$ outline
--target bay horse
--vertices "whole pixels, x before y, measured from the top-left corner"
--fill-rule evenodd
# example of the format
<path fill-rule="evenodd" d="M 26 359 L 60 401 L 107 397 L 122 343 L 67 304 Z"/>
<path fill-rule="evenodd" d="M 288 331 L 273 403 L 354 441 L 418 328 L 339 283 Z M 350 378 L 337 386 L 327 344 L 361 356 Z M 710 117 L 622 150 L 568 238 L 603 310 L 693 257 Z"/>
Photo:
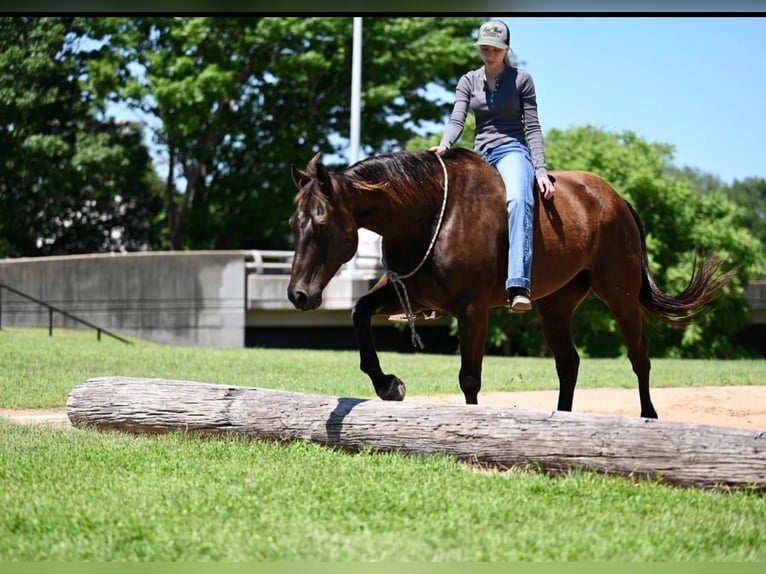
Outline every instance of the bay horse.
<path fill-rule="evenodd" d="M 439 311 L 457 318 L 461 363 L 458 380 L 467 404 L 478 404 L 489 309 L 507 305 L 506 280 L 508 239 L 504 184 L 497 170 L 469 149 L 452 149 L 439 156 L 429 151 L 391 153 L 370 157 L 332 174 L 316 154 L 304 170 L 290 167 L 296 188 L 295 211 L 290 218 L 295 250 L 287 296 L 297 309 L 308 311 L 321 306 L 323 290 L 339 269 L 357 250 L 359 227 L 366 228 L 382 236 L 382 255 L 386 272 L 374 286 L 354 303 L 352 320 L 360 352 L 360 369 L 369 376 L 377 395 L 384 400 L 404 400 L 406 389 L 401 379 L 382 370 L 371 332 L 372 315 L 405 313 L 411 325 L 414 315 L 424 311 Z M 607 305 L 619 325 L 638 384 L 642 417 L 658 418 L 650 397 L 650 364 L 643 313 L 679 326 L 692 321 L 709 306 L 729 275 L 716 277 L 721 262 L 709 256 L 696 265 L 686 290 L 674 297 L 660 291 L 649 271 L 644 228 L 634 208 L 601 177 L 585 171 L 551 171 L 557 189 L 553 199 L 546 200 L 536 191 L 531 292 L 546 343 L 553 354 L 559 381 L 558 410 L 571 411 L 580 360 L 572 338 L 573 312 L 591 291 Z"/>

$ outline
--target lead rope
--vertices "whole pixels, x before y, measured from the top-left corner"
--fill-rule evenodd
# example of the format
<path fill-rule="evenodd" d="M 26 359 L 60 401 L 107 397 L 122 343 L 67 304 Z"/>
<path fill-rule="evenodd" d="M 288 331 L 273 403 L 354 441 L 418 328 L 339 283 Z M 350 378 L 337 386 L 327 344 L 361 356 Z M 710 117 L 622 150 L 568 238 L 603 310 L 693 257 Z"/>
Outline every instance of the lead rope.
<path fill-rule="evenodd" d="M 441 228 L 443 217 L 446 209 L 448 194 L 448 173 L 445 165 L 440 155 L 436 152 L 435 154 L 442 167 L 444 178 L 443 188 L 444 192 L 442 206 L 435 230 L 429 246 L 424 256 L 415 268 L 410 272 L 404 275 L 401 275 L 389 269 L 385 269 L 386 276 L 393 285 L 406 316 L 411 333 L 411 339 L 413 346 L 423 349 L 424 345 L 420 337 L 415 330 L 414 319 L 415 319 L 406 288 L 402 280 L 412 277 L 416 273 L 417 273 L 430 255 L 432 251 Z"/>

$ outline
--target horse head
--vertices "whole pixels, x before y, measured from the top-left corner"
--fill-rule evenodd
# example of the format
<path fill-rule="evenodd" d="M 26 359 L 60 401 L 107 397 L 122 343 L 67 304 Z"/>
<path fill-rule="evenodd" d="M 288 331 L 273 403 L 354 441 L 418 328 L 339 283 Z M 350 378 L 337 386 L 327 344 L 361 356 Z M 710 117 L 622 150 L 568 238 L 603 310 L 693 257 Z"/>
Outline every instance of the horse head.
<path fill-rule="evenodd" d="M 309 163 L 306 170 L 300 170 L 292 166 L 292 176 L 298 192 L 295 198 L 296 209 L 289 221 L 293 233 L 295 250 L 288 289 L 288 297 L 295 307 L 302 310 L 313 310 L 321 305 L 323 290 L 342 265 L 354 256 L 358 243 L 358 229 L 352 213 L 342 193 L 342 184 L 337 181 L 320 161 L 318 153 Z"/>

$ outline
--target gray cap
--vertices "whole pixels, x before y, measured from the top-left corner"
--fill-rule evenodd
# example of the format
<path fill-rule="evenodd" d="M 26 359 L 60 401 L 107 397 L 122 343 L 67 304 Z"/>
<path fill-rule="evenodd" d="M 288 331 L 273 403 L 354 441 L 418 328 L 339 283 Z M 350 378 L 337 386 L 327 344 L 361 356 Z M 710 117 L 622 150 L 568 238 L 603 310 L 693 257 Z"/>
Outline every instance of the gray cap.
<path fill-rule="evenodd" d="M 478 38 L 474 45 L 479 46 L 484 45 L 491 46 L 502 49 L 510 48 L 510 32 L 508 27 L 504 22 L 497 20 L 490 20 L 481 25 L 479 31 Z"/>

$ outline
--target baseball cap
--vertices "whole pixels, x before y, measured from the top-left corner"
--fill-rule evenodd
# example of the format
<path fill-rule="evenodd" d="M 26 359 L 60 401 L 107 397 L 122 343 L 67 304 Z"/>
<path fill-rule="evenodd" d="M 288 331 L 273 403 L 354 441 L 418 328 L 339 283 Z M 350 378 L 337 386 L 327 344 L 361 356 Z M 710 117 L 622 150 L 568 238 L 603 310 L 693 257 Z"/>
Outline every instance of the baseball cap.
<path fill-rule="evenodd" d="M 474 45 L 478 46 L 485 45 L 491 46 L 502 49 L 510 48 L 510 32 L 508 27 L 504 22 L 497 20 L 490 20 L 481 25 L 479 31 L 478 38 Z"/>

